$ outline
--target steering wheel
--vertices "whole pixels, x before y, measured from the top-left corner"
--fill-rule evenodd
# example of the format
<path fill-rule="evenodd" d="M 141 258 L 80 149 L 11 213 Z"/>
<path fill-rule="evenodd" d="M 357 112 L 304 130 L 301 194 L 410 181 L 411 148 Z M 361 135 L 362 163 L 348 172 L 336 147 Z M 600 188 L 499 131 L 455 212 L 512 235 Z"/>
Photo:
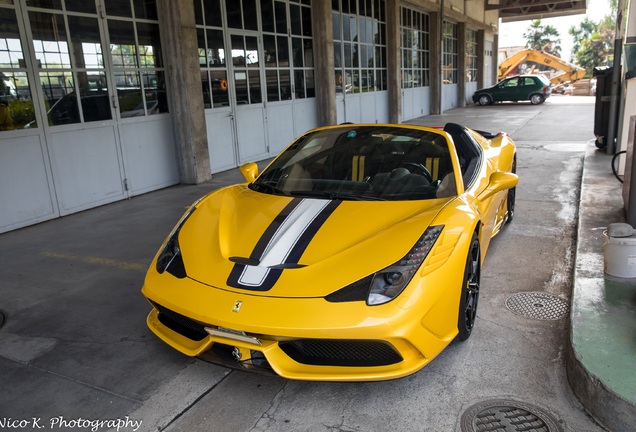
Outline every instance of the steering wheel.
<path fill-rule="evenodd" d="M 430 184 L 433 184 L 433 179 L 432 175 L 428 169 L 424 165 L 420 163 L 410 162 L 404 162 L 399 165 L 406 168 L 413 174 L 417 174 L 423 176 L 428 180 Z"/>

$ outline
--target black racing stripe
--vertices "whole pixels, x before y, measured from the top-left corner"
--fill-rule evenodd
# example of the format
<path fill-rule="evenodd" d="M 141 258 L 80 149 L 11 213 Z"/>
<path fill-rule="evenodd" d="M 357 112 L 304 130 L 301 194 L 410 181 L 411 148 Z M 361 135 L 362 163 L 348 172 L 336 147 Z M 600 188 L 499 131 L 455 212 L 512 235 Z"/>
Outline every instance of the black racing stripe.
<path fill-rule="evenodd" d="M 328 205 L 322 210 L 303 233 L 293 247 L 288 257 L 285 261 L 286 264 L 295 264 L 299 263 L 301 257 L 311 241 L 325 222 L 336 209 L 342 201 L 330 201 Z"/>
<path fill-rule="evenodd" d="M 278 230 L 285 220 L 302 201 L 300 198 L 294 198 L 274 219 L 260 238 L 255 247 L 250 255 L 250 259 L 260 260 L 268 245 L 272 238 Z"/>
<path fill-rule="evenodd" d="M 299 198 L 294 198 L 288 204 L 274 219 L 266 229 L 251 253 L 249 258 L 253 260 L 259 261 L 271 239 L 285 220 L 291 213 L 303 200 Z M 227 285 L 238 288 L 261 291 L 260 287 L 248 286 L 244 285 L 239 282 L 240 277 L 247 265 L 235 263 L 229 276 L 228 275 Z M 269 274 L 267 279 L 269 279 Z"/>
<path fill-rule="evenodd" d="M 330 201 L 328 205 L 320 212 L 303 233 L 291 250 L 284 264 L 298 264 L 301 257 L 311 241 L 325 222 L 334 211 L 340 205 L 341 201 Z M 260 291 L 262 292 L 271 290 L 282 274 L 283 269 L 277 268 L 271 268 L 262 284 L 258 286 L 248 286 L 240 283 L 239 280 L 246 267 L 245 265 L 236 263 L 233 267 L 227 281 L 228 286 L 253 291 Z M 266 230 L 263 235 L 259 240 L 253 252 L 251 253 L 250 258 L 259 260 L 269 242 L 285 219 L 301 201 L 300 199 L 294 199 L 275 219 Z"/>

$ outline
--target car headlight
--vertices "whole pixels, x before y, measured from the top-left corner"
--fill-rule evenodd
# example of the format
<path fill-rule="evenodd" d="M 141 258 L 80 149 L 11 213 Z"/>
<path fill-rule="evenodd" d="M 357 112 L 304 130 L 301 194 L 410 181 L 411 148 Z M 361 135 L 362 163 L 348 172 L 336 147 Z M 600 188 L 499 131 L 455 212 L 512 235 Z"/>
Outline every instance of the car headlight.
<path fill-rule="evenodd" d="M 176 277 L 181 278 L 186 278 L 186 273 L 185 268 L 178 239 L 180 230 L 187 220 L 196 209 L 197 202 L 191 206 L 188 210 L 182 217 L 173 229 L 163 247 L 157 259 L 156 268 L 157 272 L 161 274 L 166 271 Z"/>
<path fill-rule="evenodd" d="M 367 300 L 367 304 L 371 306 L 383 304 L 392 300 L 400 294 L 408 284 L 432 248 L 443 229 L 443 225 L 429 227 L 423 234 L 413 247 L 401 260 L 390 266 L 382 270 L 375 273 L 372 280 Z"/>

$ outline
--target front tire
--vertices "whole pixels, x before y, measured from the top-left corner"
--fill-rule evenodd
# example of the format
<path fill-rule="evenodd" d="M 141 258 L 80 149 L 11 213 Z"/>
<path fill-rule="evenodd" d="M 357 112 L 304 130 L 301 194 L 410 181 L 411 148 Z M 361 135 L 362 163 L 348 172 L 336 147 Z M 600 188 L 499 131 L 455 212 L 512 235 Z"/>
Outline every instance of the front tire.
<path fill-rule="evenodd" d="M 481 269 L 480 254 L 480 247 L 477 233 L 474 233 L 471 241 L 467 258 L 459 308 L 458 325 L 459 332 L 457 338 L 460 341 L 466 341 L 470 336 L 475 324 L 480 286 L 480 273 Z"/>
<path fill-rule="evenodd" d="M 490 105 L 492 102 L 491 98 L 487 95 L 481 95 L 480 97 L 479 95 L 478 101 L 479 105 L 483 106 Z"/>

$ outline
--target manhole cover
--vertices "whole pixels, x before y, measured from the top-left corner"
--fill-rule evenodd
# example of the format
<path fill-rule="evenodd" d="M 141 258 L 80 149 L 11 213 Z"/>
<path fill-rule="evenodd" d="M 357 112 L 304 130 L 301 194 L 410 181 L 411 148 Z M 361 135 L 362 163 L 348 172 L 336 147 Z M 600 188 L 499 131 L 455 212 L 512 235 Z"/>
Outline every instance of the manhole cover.
<path fill-rule="evenodd" d="M 0 312 L 0 328 L 2 328 L 6 321 L 6 316 L 1 310 Z"/>
<path fill-rule="evenodd" d="M 461 422 L 461 432 L 479 432 L 486 431 L 509 432 L 516 432 L 520 431 L 529 432 L 562 432 L 563 430 L 553 416 L 538 407 L 529 404 L 507 400 L 492 400 L 479 403 L 471 407 L 462 415 Z"/>
<path fill-rule="evenodd" d="M 515 294 L 509 297 L 506 301 L 506 307 L 514 313 L 530 318 L 542 320 L 557 320 L 566 317 L 569 311 L 569 306 L 567 302 L 559 297 L 548 294 L 535 292 L 528 292 Z"/>

